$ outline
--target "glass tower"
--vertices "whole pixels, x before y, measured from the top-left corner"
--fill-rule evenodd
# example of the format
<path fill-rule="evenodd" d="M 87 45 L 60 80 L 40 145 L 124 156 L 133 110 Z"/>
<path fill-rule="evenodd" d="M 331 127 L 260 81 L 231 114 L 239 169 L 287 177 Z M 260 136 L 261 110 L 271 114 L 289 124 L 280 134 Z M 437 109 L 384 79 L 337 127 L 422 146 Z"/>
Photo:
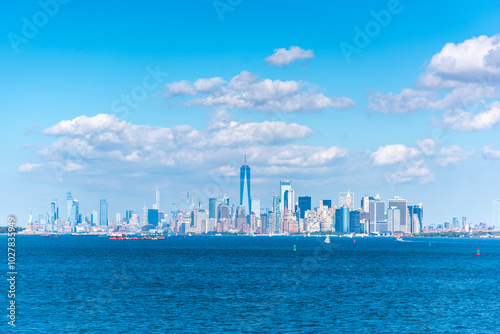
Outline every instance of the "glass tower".
<path fill-rule="evenodd" d="M 106 200 L 105 199 L 101 199 L 100 202 L 100 212 L 99 225 L 102 226 L 107 226 L 108 224 L 107 217 L 108 219 L 108 204 Z"/>
<path fill-rule="evenodd" d="M 246 153 L 245 156 L 245 162 L 243 166 L 241 166 L 240 171 L 240 206 L 245 206 L 245 212 L 249 214 L 252 212 L 251 207 L 250 184 L 250 168 L 246 163 Z"/>
<path fill-rule="evenodd" d="M 71 193 L 71 191 L 70 190 L 67 194 L 67 203 L 66 220 L 69 221 L 70 221 L 71 216 L 71 212 L 73 204 L 73 197 Z"/>

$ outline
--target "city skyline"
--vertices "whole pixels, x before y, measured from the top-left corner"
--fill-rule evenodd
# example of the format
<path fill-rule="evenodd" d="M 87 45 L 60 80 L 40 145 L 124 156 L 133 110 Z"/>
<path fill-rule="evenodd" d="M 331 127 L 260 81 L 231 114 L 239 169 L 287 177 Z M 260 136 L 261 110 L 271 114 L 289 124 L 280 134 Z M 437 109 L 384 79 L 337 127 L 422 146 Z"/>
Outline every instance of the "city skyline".
<path fill-rule="evenodd" d="M 336 200 L 340 191 L 354 192 L 357 206 L 362 195 L 379 195 L 386 199 L 399 194 L 415 204 L 421 202 L 426 204 L 426 221 L 442 222 L 465 215 L 470 222 L 494 223 L 493 201 L 500 198 L 500 179 L 495 176 L 500 165 L 500 147 L 495 138 L 500 122 L 500 58 L 499 3 L 459 3 L 455 6 L 438 3 L 403 1 L 358 1 L 351 3 L 314 2 L 305 6 L 294 3 L 287 4 L 288 15 L 283 15 L 283 5 L 259 1 L 243 2 L 224 10 L 208 2 L 197 5 L 181 3 L 146 6 L 125 2 L 118 8 L 104 7 L 98 16 L 92 3 L 56 2 L 9 3 L 9 9 L 2 12 L 0 70 L 7 79 L 0 83 L 4 95 L 0 103 L 4 128 L 1 135 L 2 150 L 8 158 L 0 167 L 2 189 L 0 215 L 17 215 L 20 226 L 26 226 L 30 212 L 47 212 L 46 196 L 58 199 L 61 208 L 67 190 L 79 195 L 73 209 L 86 212 L 100 209 L 91 201 L 107 198 L 110 212 L 125 212 L 140 199 L 155 203 L 154 187 L 164 189 L 162 203 L 184 203 L 187 190 L 207 204 L 210 197 L 238 199 L 238 181 L 243 151 L 252 170 L 252 194 L 264 208 L 277 192 L 276 185 L 283 180 L 293 181 L 294 202 L 301 196 Z M 431 12 L 449 12 L 449 16 L 427 15 Z M 188 21 L 191 29 L 178 29 Z"/>
<path fill-rule="evenodd" d="M 409 205 L 409 201 L 403 197 L 395 196 L 383 201 L 378 193 L 374 197 L 366 195 L 361 198 L 359 206 L 355 204 L 354 193 L 350 191 L 338 193 L 339 199 L 337 203 L 329 199 L 320 199 L 318 208 L 312 205 L 311 197 L 303 194 L 296 197 L 291 180 L 280 181 L 279 195 L 274 195 L 270 206 L 264 205 L 261 210 L 261 200 L 251 194 L 250 166 L 246 163 L 246 151 L 243 164 L 240 169 L 240 184 L 239 201 L 231 203 L 229 198 L 224 194 L 223 198 L 210 197 L 206 203 L 198 198 L 196 199 L 187 192 L 186 206 L 172 203 L 171 210 L 159 210 L 160 204 L 160 188 L 155 187 L 155 202 L 149 210 L 144 202 L 143 215 L 137 215 L 137 219 L 141 226 L 149 224 L 156 227 L 160 221 L 169 226 L 177 220 L 174 216 L 182 212 L 206 212 L 205 218 L 213 219 L 211 228 L 217 231 L 217 225 L 222 221 L 219 213 L 219 205 L 226 205 L 228 212 L 227 216 L 234 225 L 234 229 L 249 232 L 258 231 L 250 216 L 254 215 L 262 227 L 265 216 L 273 215 L 274 224 L 267 222 L 271 225 L 280 226 L 275 232 L 280 233 L 291 217 L 286 214 L 292 214 L 298 225 L 296 231 L 300 231 L 303 219 L 308 217 L 310 210 L 320 212 L 323 206 L 328 209 L 333 207 L 333 223 L 330 224 L 333 231 L 350 232 L 353 224 L 352 215 L 356 213 L 358 224 L 364 220 L 370 225 L 365 226 L 364 233 L 391 231 L 401 231 L 405 233 L 421 233 L 424 228 L 443 228 L 448 225 L 457 228 L 465 228 L 474 224 L 469 224 L 466 217 L 462 215 L 462 225 L 458 224 L 458 218 L 453 216 L 451 225 L 449 221 L 424 223 L 423 218 L 423 203 Z M 79 216 L 79 201 L 68 190 L 67 197 L 66 222 L 69 222 L 70 232 L 75 232 L 76 226 L 83 222 L 82 215 Z M 108 202 L 101 198 L 99 208 L 99 223 L 95 223 L 93 210 L 92 214 L 87 213 L 85 220 L 89 222 L 94 226 L 106 226 L 113 221 L 108 211 Z M 50 203 L 50 212 L 38 216 L 52 225 L 55 221 L 55 212 L 59 213 L 56 198 Z M 498 230 L 499 200 L 493 202 L 493 224 L 487 224 L 479 221 L 475 226 L 483 226 L 494 225 Z M 248 205 L 256 209 L 246 211 L 243 205 L 245 194 L 255 205 L 247 201 Z M 126 210 L 125 216 L 128 220 L 132 214 L 140 211 Z M 116 217 L 115 223 L 120 223 L 121 212 L 116 212 Z M 248 230 L 240 227 L 246 223 L 250 224 Z M 191 216 L 191 224 L 196 225 L 196 220 Z M 30 225 L 32 221 L 32 211 L 30 211 Z M 329 230 L 322 224 L 321 230 Z M 52 227 L 45 231 L 52 232 Z M 339 220 L 343 223 L 337 226 Z M 419 227 L 415 228 L 416 223 Z"/>

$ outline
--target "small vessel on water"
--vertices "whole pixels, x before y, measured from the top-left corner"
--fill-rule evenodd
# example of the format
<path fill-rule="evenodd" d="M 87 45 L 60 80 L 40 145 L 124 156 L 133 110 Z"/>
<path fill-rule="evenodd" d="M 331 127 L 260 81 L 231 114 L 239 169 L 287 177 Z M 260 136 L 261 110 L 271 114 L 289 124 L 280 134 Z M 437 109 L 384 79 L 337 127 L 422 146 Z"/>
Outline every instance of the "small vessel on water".
<path fill-rule="evenodd" d="M 53 234 L 43 234 L 43 237 L 59 237 L 57 235 Z"/>
<path fill-rule="evenodd" d="M 399 235 L 396 239 L 396 241 L 402 242 L 403 241 L 404 241 Z"/>
<path fill-rule="evenodd" d="M 324 241 L 326 243 L 330 243 L 330 240 L 329 235 L 327 235 Z"/>

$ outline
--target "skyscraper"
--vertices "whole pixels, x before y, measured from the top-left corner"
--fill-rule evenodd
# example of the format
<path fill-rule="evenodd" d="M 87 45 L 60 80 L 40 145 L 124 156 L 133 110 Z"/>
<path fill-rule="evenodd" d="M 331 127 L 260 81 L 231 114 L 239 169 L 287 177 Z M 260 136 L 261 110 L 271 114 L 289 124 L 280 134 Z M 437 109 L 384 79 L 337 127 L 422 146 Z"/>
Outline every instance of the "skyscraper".
<path fill-rule="evenodd" d="M 274 195 L 273 198 L 273 212 L 274 224 L 275 224 L 274 228 L 274 232 L 276 233 L 280 233 L 280 222 L 281 218 L 280 203 L 280 199 L 279 195 Z"/>
<path fill-rule="evenodd" d="M 70 219 L 69 221 L 76 224 L 80 223 L 79 220 L 79 200 L 75 199 L 73 199 L 73 201 L 71 209 Z"/>
<path fill-rule="evenodd" d="M 369 201 L 370 226 L 369 233 L 376 232 L 381 232 L 380 229 L 380 225 L 384 223 L 385 221 L 385 202 L 378 200 L 374 199 Z"/>
<path fill-rule="evenodd" d="M 291 183 L 290 181 L 280 181 L 280 213 L 284 213 L 284 208 L 287 208 L 289 212 L 292 212 L 293 203 Z"/>
<path fill-rule="evenodd" d="M 407 200 L 401 197 L 395 196 L 395 198 L 393 199 L 389 199 L 388 207 L 395 207 L 399 209 L 400 211 L 400 223 L 401 231 L 405 233 L 411 233 L 411 226 L 409 226 L 408 221 L 408 214 L 409 216 L 408 208 L 408 204 Z"/>
<path fill-rule="evenodd" d="M 148 212 L 148 224 L 154 225 L 153 226 L 153 227 L 157 227 L 159 222 L 159 218 L 158 211 L 157 209 L 149 209 Z"/>
<path fill-rule="evenodd" d="M 69 192 L 68 190 L 67 195 L 67 203 L 66 220 L 69 221 L 70 221 L 71 216 L 71 212 L 73 204 L 73 197 L 70 190 Z"/>
<path fill-rule="evenodd" d="M 304 216 L 305 212 L 311 210 L 311 197 L 307 196 L 303 196 L 305 197 L 299 197 L 298 200 L 298 204 L 300 212 L 300 218 L 304 218 Z M 323 201 L 323 205 L 325 205 L 324 203 Z M 331 206 L 331 201 L 330 204 Z"/>
<path fill-rule="evenodd" d="M 340 216 L 341 220 L 340 225 L 342 233 L 343 232 L 349 232 L 350 218 L 350 211 L 348 206 L 345 205 L 340 208 Z"/>
<path fill-rule="evenodd" d="M 101 199 L 100 202 L 99 225 L 102 226 L 107 226 L 108 224 L 108 204 L 106 200 L 105 199 Z"/>
<path fill-rule="evenodd" d="M 251 200 L 250 179 L 251 181 L 250 174 L 250 167 L 246 163 L 246 152 L 245 154 L 245 158 L 244 165 L 240 169 L 240 206 L 245 206 L 245 212 L 249 214 L 251 213 Z"/>
<path fill-rule="evenodd" d="M 339 195 L 339 207 L 341 207 L 345 205 L 349 207 L 350 211 L 353 211 L 354 209 L 354 193 L 347 191 L 349 192 L 340 192 Z"/>
<path fill-rule="evenodd" d="M 394 232 L 399 232 L 401 231 L 400 222 L 400 210 L 396 207 L 392 207 L 387 210 L 387 215 L 388 227 L 389 231 Z"/>
<path fill-rule="evenodd" d="M 362 198 L 361 203 L 361 207 L 364 213 L 365 212 L 369 212 L 369 203 L 370 197 L 369 197 L 366 195 Z"/>
<path fill-rule="evenodd" d="M 216 210 L 217 198 L 209 198 L 209 218 L 216 218 Z"/>
<path fill-rule="evenodd" d="M 260 218 L 260 209 L 261 211 L 260 204 L 260 198 L 251 197 L 251 202 L 252 212 L 254 212 L 257 218 Z"/>
<path fill-rule="evenodd" d="M 420 203 L 414 206 L 413 207 L 413 228 L 412 233 L 421 233 L 423 230 L 423 205 L 424 204 Z"/>
<path fill-rule="evenodd" d="M 332 202 L 331 200 L 323 199 L 322 201 L 322 205 L 325 206 L 329 207 L 327 208 L 332 208 Z"/>

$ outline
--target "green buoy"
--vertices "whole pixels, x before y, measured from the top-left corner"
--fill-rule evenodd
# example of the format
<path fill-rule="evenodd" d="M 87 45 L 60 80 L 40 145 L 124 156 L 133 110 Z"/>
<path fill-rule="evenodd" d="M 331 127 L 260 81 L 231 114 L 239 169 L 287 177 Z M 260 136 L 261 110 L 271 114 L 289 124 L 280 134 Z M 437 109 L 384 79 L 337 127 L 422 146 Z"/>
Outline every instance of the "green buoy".
<path fill-rule="evenodd" d="M 296 251 L 296 245 L 294 243 L 293 247 L 293 251 Z"/>

